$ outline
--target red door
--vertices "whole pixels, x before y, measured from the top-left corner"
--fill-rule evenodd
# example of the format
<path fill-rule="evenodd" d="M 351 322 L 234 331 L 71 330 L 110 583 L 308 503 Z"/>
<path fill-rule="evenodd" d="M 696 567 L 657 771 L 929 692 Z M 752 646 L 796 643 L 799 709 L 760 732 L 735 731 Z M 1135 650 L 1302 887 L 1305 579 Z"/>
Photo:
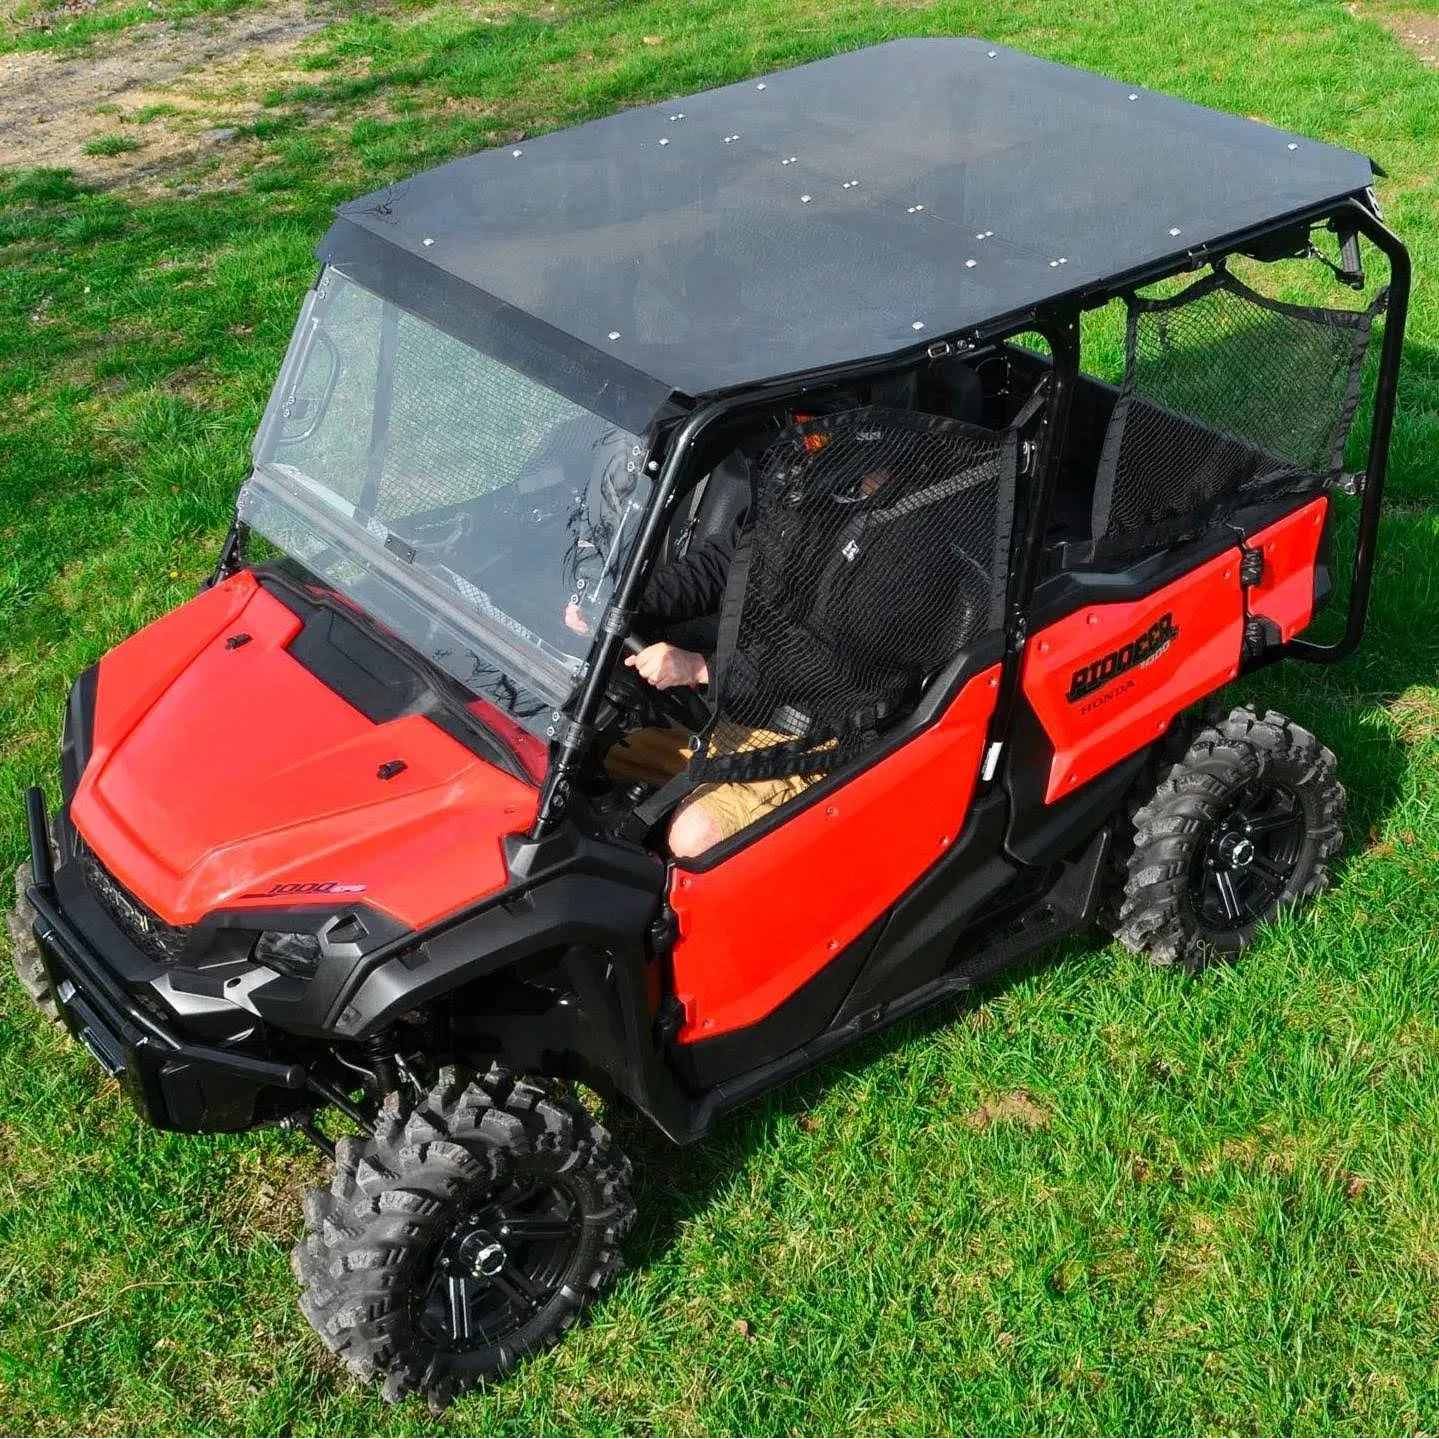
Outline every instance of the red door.
<path fill-rule="evenodd" d="M 953 844 L 967 816 L 999 683 L 998 665 L 971 678 L 937 722 L 847 782 L 793 803 L 790 818 L 713 866 L 701 869 L 671 868 L 670 901 L 680 924 L 673 956 L 675 992 L 686 1008 L 680 1043 L 713 1038 L 761 1020 L 811 978 L 901 897 Z"/>

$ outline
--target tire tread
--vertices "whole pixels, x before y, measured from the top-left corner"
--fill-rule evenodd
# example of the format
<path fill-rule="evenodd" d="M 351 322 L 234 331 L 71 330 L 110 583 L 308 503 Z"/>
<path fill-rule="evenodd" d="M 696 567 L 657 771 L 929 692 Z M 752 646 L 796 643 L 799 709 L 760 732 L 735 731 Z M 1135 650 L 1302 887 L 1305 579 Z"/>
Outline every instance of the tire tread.
<path fill-rule="evenodd" d="M 1215 948 L 1183 901 L 1195 840 L 1236 785 L 1279 764 L 1291 772 L 1288 782 L 1311 795 L 1318 811 L 1308 830 L 1313 859 L 1286 906 L 1309 901 L 1329 885 L 1329 862 L 1342 845 L 1343 788 L 1336 777 L 1336 757 L 1309 731 L 1278 712 L 1245 705 L 1213 718 L 1192 737 L 1185 753 L 1157 777 L 1149 794 L 1131 805 L 1131 843 L 1123 847 L 1111 881 L 1111 896 L 1104 910 L 1106 926 L 1125 947 L 1161 966 L 1180 964 L 1194 973 L 1214 958 Z"/>
<path fill-rule="evenodd" d="M 392 1403 L 419 1392 L 437 1413 L 466 1388 L 501 1377 L 523 1358 L 552 1346 L 623 1271 L 619 1245 L 634 1220 L 630 1166 L 605 1129 L 576 1101 L 557 1094 L 549 1084 L 492 1070 L 482 1079 L 462 1084 L 447 1070 L 429 1094 L 403 1114 L 392 1104 L 380 1113 L 372 1139 L 341 1139 L 331 1188 L 310 1190 L 305 1203 L 306 1234 L 292 1251 L 292 1266 L 302 1287 L 301 1307 L 320 1339 L 360 1381 L 381 1383 L 383 1397 Z M 583 1166 L 598 1201 L 584 1215 L 591 1261 L 580 1282 L 569 1281 L 547 1302 L 541 1331 L 510 1336 L 486 1349 L 469 1351 L 463 1366 L 411 1328 L 406 1295 L 425 1254 L 447 1222 L 456 1196 L 537 1159 L 556 1175 Z"/>

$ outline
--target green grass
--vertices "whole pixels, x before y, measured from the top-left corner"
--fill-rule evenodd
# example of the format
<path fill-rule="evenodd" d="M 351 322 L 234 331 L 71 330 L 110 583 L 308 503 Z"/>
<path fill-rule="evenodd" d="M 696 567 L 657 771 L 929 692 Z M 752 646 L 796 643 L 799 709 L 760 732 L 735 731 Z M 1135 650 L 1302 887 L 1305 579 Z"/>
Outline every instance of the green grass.
<path fill-rule="evenodd" d="M 1378 192 L 1419 271 L 1368 645 L 1343 667 L 1268 675 L 1254 690 L 1316 729 L 1338 754 L 1352 804 L 1336 888 L 1305 916 L 1274 927 L 1240 965 L 1191 981 L 1151 970 L 1098 940 L 1072 943 L 986 996 L 871 1045 L 726 1121 L 704 1145 L 677 1153 L 621 1117 L 643 1207 L 629 1274 L 584 1330 L 496 1391 L 463 1400 L 439 1423 L 414 1404 L 389 1410 L 325 1362 L 297 1310 L 286 1260 L 312 1159 L 283 1135 L 197 1140 L 148 1132 L 85 1055 L 43 1027 L 6 974 L 0 994 L 0 1430 L 98 1432 L 1433 1432 L 1439 1423 L 1439 1016 L 1439 794 L 1436 452 L 1439 302 L 1425 281 L 1439 254 L 1439 76 L 1336 0 L 1152 0 L 902 5 L 637 0 L 542 14 L 364 10 L 321 36 L 304 89 L 278 93 L 254 133 L 264 162 L 195 200 L 88 190 L 58 171 L 0 175 L 0 809 L 0 868 L 19 862 L 23 786 L 57 783 L 57 736 L 67 680 L 126 634 L 187 597 L 210 563 L 331 204 L 449 154 L 904 32 L 976 33 L 1368 151 L 1389 170 Z"/>
<path fill-rule="evenodd" d="M 140 24 L 221 16 L 263 0 L 72 0 L 68 3 L 51 3 L 47 0 L 20 0 L 0 11 L 0 37 L 7 38 L 11 47 L 19 49 L 76 50 Z"/>
<path fill-rule="evenodd" d="M 83 153 L 89 156 L 111 157 L 139 150 L 142 143 L 133 137 L 118 134 L 106 134 L 83 144 Z"/>

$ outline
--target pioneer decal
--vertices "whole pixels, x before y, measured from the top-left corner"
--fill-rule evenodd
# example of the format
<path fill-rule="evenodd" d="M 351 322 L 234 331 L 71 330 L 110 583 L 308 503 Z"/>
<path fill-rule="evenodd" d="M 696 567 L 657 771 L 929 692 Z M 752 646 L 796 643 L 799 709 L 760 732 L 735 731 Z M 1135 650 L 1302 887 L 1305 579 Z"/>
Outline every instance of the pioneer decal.
<path fill-rule="evenodd" d="M 1120 676 L 1155 659 L 1178 637 L 1179 632 L 1173 621 L 1172 613 L 1166 613 L 1143 633 L 1097 660 L 1074 671 L 1067 697 L 1069 703 L 1074 703 L 1103 688 Z"/>

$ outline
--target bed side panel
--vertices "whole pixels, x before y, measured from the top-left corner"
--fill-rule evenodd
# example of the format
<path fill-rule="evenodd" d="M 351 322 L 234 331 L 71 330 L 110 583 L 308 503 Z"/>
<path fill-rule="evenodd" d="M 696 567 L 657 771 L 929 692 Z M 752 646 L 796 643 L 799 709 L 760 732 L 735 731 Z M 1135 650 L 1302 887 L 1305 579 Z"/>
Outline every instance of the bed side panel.
<path fill-rule="evenodd" d="M 1238 676 L 1244 627 L 1238 548 L 1229 550 L 1139 600 L 1084 606 L 1034 634 L 1027 643 L 1021 674 L 1022 689 L 1055 749 L 1044 801 L 1053 803 L 1163 734 L 1178 712 Z"/>

